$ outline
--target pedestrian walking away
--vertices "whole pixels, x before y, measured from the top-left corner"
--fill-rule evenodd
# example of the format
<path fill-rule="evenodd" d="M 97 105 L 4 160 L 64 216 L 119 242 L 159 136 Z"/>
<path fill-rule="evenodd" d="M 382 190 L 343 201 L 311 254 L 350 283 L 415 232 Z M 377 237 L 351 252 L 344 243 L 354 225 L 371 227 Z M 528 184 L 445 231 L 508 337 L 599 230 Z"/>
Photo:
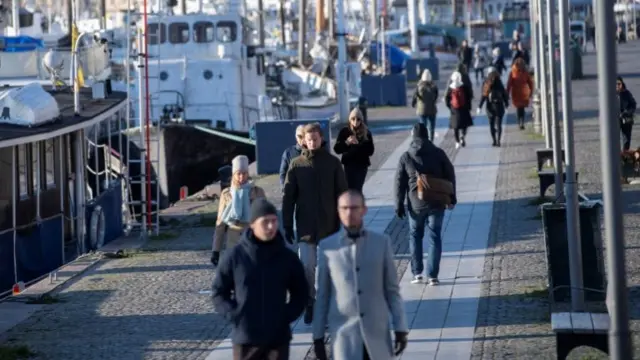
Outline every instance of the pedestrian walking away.
<path fill-rule="evenodd" d="M 299 249 L 299 255 L 304 267 L 309 285 L 308 305 L 305 312 L 304 323 L 311 324 L 313 314 L 313 302 L 315 298 L 315 278 L 317 258 L 317 242 L 339 230 L 339 222 L 337 212 L 337 200 L 339 195 L 347 189 L 347 185 L 344 171 L 339 159 L 329 153 L 323 143 L 321 128 L 319 123 L 305 124 L 304 133 L 305 147 L 302 151 L 301 155 L 292 161 L 286 178 L 282 203 L 283 225 L 285 232 L 285 237 L 291 244 L 294 240 L 293 221 L 295 216 L 297 228 L 297 238 Z"/>
<path fill-rule="evenodd" d="M 349 115 L 349 124 L 340 130 L 335 143 L 334 148 L 335 153 L 341 156 L 341 161 L 344 167 L 348 188 L 362 191 L 370 164 L 370 158 L 373 154 L 375 149 L 372 135 L 363 120 L 362 114 L 358 108 L 354 108 Z"/>
<path fill-rule="evenodd" d="M 521 58 L 517 58 L 514 63 L 507 82 L 507 91 L 511 96 L 512 103 L 517 111 L 517 119 L 520 130 L 524 130 L 525 126 L 525 108 L 529 106 L 530 100 L 533 93 L 533 86 L 534 86 L 532 78 L 526 67 L 524 60 Z"/>
<path fill-rule="evenodd" d="M 242 235 L 239 245 L 224 254 L 217 269 L 212 288 L 212 296 L 216 312 L 226 317 L 231 322 L 232 332 L 233 356 L 235 360 L 289 360 L 289 345 L 292 338 L 291 323 L 300 317 L 307 303 L 308 287 L 302 264 L 295 254 L 285 246 L 284 240 L 279 231 L 276 207 L 265 199 L 258 199 L 251 205 L 249 227 Z"/>
<path fill-rule="evenodd" d="M 421 122 L 424 124 L 428 131 L 430 141 L 433 141 L 435 137 L 435 131 L 437 112 L 437 102 L 439 94 L 437 86 L 435 82 L 433 82 L 431 72 L 427 69 L 425 69 L 422 74 L 419 82 L 413 96 L 412 103 L 412 107 L 416 108 L 416 114 Z"/>
<path fill-rule="evenodd" d="M 408 328 L 394 263 L 394 255 L 391 245 L 391 240 L 388 236 L 367 230 L 364 226 L 363 218 L 367 211 L 364 195 L 356 190 L 349 190 L 340 196 L 338 203 L 338 212 L 342 226 L 342 230 L 320 242 L 318 253 L 317 299 L 314 310 L 313 333 L 313 341 L 315 353 L 318 360 L 328 360 L 325 348 L 325 332 L 327 328 L 330 335 L 333 360 L 391 360 L 401 355 L 407 345 Z M 395 336 L 394 343 L 390 335 L 393 329 Z"/>
<path fill-rule="evenodd" d="M 485 48 L 480 46 L 480 45 L 476 43 L 474 53 L 474 61 L 475 77 L 476 83 L 479 83 L 485 79 L 485 68 L 487 65 L 487 56 Z"/>
<path fill-rule="evenodd" d="M 498 148 L 501 144 L 502 124 L 504 115 L 508 106 L 508 95 L 498 73 L 494 68 L 490 68 L 488 76 L 482 87 L 482 96 L 477 111 L 479 115 L 484 104 L 486 104 L 486 111 L 489 121 L 490 132 L 492 139 L 492 146 L 497 146 Z"/>
<path fill-rule="evenodd" d="M 468 127 L 473 125 L 471 114 L 471 100 L 473 93 L 470 85 L 465 85 L 463 81 L 463 75 L 459 72 L 454 72 L 451 76 L 449 84 L 445 94 L 445 102 L 450 111 L 450 128 L 453 129 L 457 148 L 466 146 L 466 136 Z"/>
<path fill-rule="evenodd" d="M 621 76 L 617 77 L 616 89 L 618 97 L 620 113 L 619 118 L 622 140 L 623 151 L 630 150 L 632 130 L 634 122 L 634 115 L 637 104 L 632 94 L 628 89 Z"/>
<path fill-rule="evenodd" d="M 457 202 L 456 191 L 456 178 L 454 168 L 450 160 L 444 151 L 426 139 L 426 131 L 422 125 L 418 124 L 412 129 L 412 140 L 409 150 L 400 157 L 395 178 L 395 197 L 396 215 L 402 219 L 408 212 L 409 220 L 409 241 L 411 256 L 411 269 L 413 276 L 412 283 L 420 283 L 424 281 L 423 248 L 423 240 L 426 229 L 428 238 L 427 279 L 429 285 L 437 285 L 442 249 L 442 227 L 445 208 L 452 210 Z M 405 209 L 405 197 L 408 201 Z"/>
<path fill-rule="evenodd" d="M 213 237 L 212 254 L 211 261 L 214 266 L 218 265 L 221 251 L 226 238 L 226 249 L 230 249 L 238 243 L 242 233 L 249 225 L 250 206 L 252 202 L 259 198 L 264 198 L 265 194 L 264 190 L 249 180 L 249 158 L 243 155 L 238 155 L 232 161 L 232 175 L 231 186 L 223 190 L 220 195 L 215 231 Z"/>
<path fill-rule="evenodd" d="M 296 129 L 295 135 L 296 139 L 296 144 L 291 146 L 283 151 L 281 159 L 281 163 L 279 172 L 279 176 L 281 188 L 283 191 L 287 172 L 289 168 L 290 162 L 301 154 L 304 144 L 304 135 L 303 133 L 304 125 L 298 125 Z"/>

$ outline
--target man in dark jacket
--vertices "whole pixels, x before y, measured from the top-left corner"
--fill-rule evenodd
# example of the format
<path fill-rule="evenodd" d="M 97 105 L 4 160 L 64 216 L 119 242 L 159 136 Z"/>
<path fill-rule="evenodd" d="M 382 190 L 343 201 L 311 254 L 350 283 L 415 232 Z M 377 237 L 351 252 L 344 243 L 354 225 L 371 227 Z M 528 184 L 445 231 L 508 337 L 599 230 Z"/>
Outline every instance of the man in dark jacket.
<path fill-rule="evenodd" d="M 459 64 L 461 64 L 465 65 L 468 70 L 471 66 L 473 58 L 473 52 L 472 48 L 468 45 L 468 41 L 467 40 L 463 40 L 457 54 L 459 62 Z"/>
<path fill-rule="evenodd" d="M 300 156 L 292 160 L 286 179 L 282 204 L 283 224 L 287 241 L 291 242 L 294 237 L 293 224 L 295 214 L 297 236 L 299 244 L 299 253 L 309 284 L 309 301 L 304 320 L 306 324 L 312 323 L 313 303 L 315 296 L 315 276 L 318 240 L 322 239 L 338 231 L 340 227 L 337 212 L 337 198 L 348 189 L 344 171 L 340 160 L 329 152 L 323 144 L 322 131 L 319 123 L 305 124 L 304 131 L 305 148 Z"/>
<path fill-rule="evenodd" d="M 307 303 L 309 286 L 305 278 L 302 265 L 294 252 L 286 248 L 284 240 L 278 230 L 277 209 L 265 199 L 256 199 L 251 206 L 250 227 L 243 235 L 239 244 L 226 252 L 218 266 L 213 284 L 213 301 L 217 312 L 224 315 L 233 325 L 232 338 L 234 359 L 253 360 L 271 359 L 282 360 L 289 360 L 289 346 L 292 336 L 290 324 L 301 315 Z"/>
<path fill-rule="evenodd" d="M 453 186 L 454 192 L 448 208 L 452 210 L 457 201 L 455 193 L 455 174 L 453 166 L 445 152 L 427 140 L 427 132 L 423 124 L 416 124 L 412 131 L 413 140 L 408 151 L 401 156 L 396 173 L 395 188 L 396 214 L 400 219 L 405 217 L 405 197 L 408 197 L 408 206 L 411 261 L 411 268 L 414 278 L 411 283 L 421 283 L 423 279 L 423 250 L 422 246 L 425 228 L 428 230 L 428 248 L 427 273 L 429 285 L 437 285 L 442 246 L 441 234 L 444 215 L 445 205 L 427 202 L 420 199 L 417 192 L 418 188 L 417 184 L 418 174 L 422 174 L 451 182 Z"/>
<path fill-rule="evenodd" d="M 304 125 L 299 125 L 296 129 L 296 144 L 284 150 L 281 159 L 281 163 L 279 172 L 279 176 L 281 188 L 283 191 L 287 172 L 289 168 L 291 160 L 292 160 L 300 155 L 303 148 L 304 135 L 303 132 Z"/>

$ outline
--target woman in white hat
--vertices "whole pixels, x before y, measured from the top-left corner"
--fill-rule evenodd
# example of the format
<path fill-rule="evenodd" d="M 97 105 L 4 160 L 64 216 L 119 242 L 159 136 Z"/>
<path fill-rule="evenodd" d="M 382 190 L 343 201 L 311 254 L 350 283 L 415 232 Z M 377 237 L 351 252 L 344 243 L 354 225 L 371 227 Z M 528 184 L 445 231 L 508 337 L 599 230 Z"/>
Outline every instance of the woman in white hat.
<path fill-rule="evenodd" d="M 473 125 L 471 114 L 471 107 L 472 91 L 469 86 L 465 86 L 462 74 L 456 70 L 451 76 L 448 88 L 445 94 L 445 100 L 446 106 L 451 110 L 450 121 L 450 126 L 454 131 L 454 135 L 456 143 L 456 148 L 465 147 L 466 143 L 465 139 L 468 127 Z"/>
<path fill-rule="evenodd" d="M 265 193 L 263 189 L 249 181 L 249 160 L 247 156 L 239 155 L 232 160 L 232 175 L 231 186 L 223 190 L 220 195 L 218 213 L 213 241 L 213 247 L 211 261 L 215 267 L 218 263 L 224 240 L 225 233 L 227 238 L 227 248 L 230 248 L 237 244 L 243 231 L 248 227 L 250 218 L 250 207 L 252 202 L 258 198 L 266 198 Z"/>

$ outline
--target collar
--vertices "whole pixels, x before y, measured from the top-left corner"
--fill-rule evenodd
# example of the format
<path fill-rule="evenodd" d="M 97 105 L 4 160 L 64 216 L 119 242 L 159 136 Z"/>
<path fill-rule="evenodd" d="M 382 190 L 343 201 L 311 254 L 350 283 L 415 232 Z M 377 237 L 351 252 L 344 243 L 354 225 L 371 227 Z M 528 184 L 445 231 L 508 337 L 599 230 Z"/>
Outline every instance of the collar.
<path fill-rule="evenodd" d="M 366 234 L 366 229 L 362 228 L 354 232 L 347 229 L 343 227 L 344 237 L 354 242 L 360 238 L 364 237 Z"/>

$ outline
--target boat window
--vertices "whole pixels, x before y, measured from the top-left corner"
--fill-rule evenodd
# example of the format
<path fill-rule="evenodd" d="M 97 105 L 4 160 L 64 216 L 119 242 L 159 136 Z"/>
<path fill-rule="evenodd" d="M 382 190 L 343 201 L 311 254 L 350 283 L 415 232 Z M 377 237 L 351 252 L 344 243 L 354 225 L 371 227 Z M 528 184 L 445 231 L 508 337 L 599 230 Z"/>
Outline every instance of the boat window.
<path fill-rule="evenodd" d="M 216 40 L 222 42 L 227 43 L 236 41 L 237 37 L 237 23 L 230 21 L 221 21 L 216 24 Z"/>
<path fill-rule="evenodd" d="M 34 17 L 32 13 L 21 13 L 23 14 L 19 14 L 19 21 L 20 27 L 30 27 L 34 25 Z"/>
<path fill-rule="evenodd" d="M 199 21 L 194 23 L 193 30 L 194 42 L 199 43 L 209 43 L 214 41 L 214 26 L 212 22 L 206 21 Z"/>
<path fill-rule="evenodd" d="M 173 44 L 183 44 L 189 42 L 190 35 L 189 33 L 190 31 L 189 24 L 184 22 L 177 22 L 169 25 L 168 31 L 169 35 L 169 42 Z"/>
<path fill-rule="evenodd" d="M 18 145 L 17 148 L 18 155 L 17 157 L 18 167 L 19 189 L 19 196 L 24 197 L 28 196 L 28 182 L 27 171 L 28 167 L 27 158 L 27 152 L 26 145 Z"/>
<path fill-rule="evenodd" d="M 157 24 L 159 23 L 149 23 L 147 29 L 148 27 L 148 45 L 155 45 L 162 44 L 166 42 L 166 25 L 163 23 Z"/>
<path fill-rule="evenodd" d="M 44 149 L 44 156 L 41 156 L 41 159 L 44 159 L 44 167 L 43 167 L 45 171 L 43 188 L 47 189 L 54 188 L 56 183 L 55 178 L 55 153 L 54 140 L 50 139 L 45 141 Z"/>

